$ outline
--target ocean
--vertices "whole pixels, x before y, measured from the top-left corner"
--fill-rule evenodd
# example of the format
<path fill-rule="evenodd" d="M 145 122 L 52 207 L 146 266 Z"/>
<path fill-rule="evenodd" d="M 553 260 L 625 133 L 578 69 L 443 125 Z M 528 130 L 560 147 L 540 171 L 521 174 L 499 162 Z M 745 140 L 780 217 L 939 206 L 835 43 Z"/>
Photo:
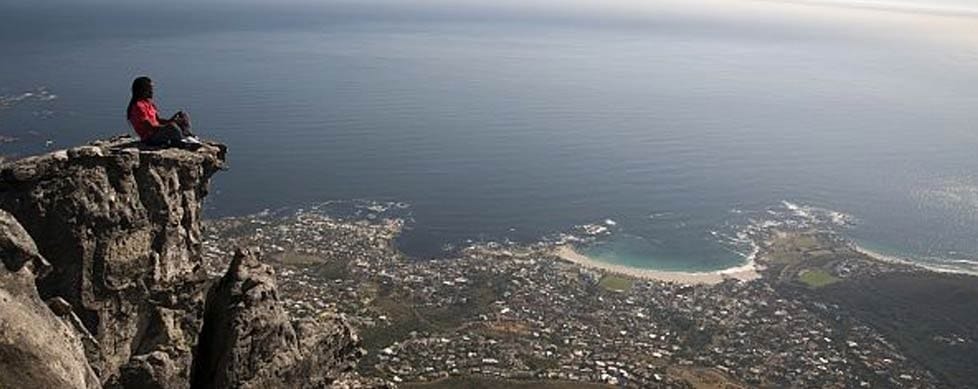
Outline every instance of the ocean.
<path fill-rule="evenodd" d="M 589 3 L 551 13 L 553 5 L 468 8 L 443 5 L 311 6 L 242 6 L 143 12 L 134 5 L 0 6 L 0 154 L 14 158 L 130 131 L 123 117 L 132 77 L 149 74 L 156 82 L 157 104 L 166 115 L 181 109 L 191 113 L 199 134 L 229 144 L 231 169 L 216 175 L 205 211 L 210 218 L 303 207 L 332 200 L 395 203 L 409 226 L 397 244 L 416 258 L 440 257 L 473 241 L 531 242 L 585 225 L 600 225 L 612 232 L 588 250 L 601 260 L 656 269 L 706 271 L 733 267 L 744 261 L 744 250 L 736 231 L 766 215 L 809 209 L 845 217 L 839 231 L 874 251 L 954 268 L 976 268 L 978 253 L 978 15 L 959 9 L 910 9 L 885 5 L 698 0 L 637 5 L 629 2 L 596 11 Z"/>

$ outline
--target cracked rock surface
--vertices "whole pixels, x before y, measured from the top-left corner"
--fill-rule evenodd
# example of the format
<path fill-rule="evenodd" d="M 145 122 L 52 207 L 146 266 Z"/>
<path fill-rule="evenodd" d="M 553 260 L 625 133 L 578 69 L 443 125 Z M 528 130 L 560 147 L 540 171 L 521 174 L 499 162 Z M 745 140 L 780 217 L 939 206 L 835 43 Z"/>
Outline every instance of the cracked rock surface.
<path fill-rule="evenodd" d="M 212 175 L 226 166 L 226 146 L 211 142 L 194 150 L 146 148 L 127 136 L 110 140 L 0 164 L 0 224 L 0 368 L 0 387 L 110 387 L 135 388 L 328 387 L 360 357 L 359 339 L 342 319 L 326 316 L 313 320 L 294 321 L 279 303 L 273 272 L 249 251 L 242 251 L 221 280 L 209 279 L 201 264 L 201 207 Z"/>
<path fill-rule="evenodd" d="M 50 273 L 37 281 L 37 288 L 42 298 L 61 297 L 71 305 L 84 326 L 97 342 L 97 349 L 87 349 L 92 367 L 106 384 L 124 376 L 186 382 L 203 303 L 200 245 L 200 210 L 210 177 L 224 165 L 226 148 L 217 144 L 192 151 L 173 148 L 161 149 L 142 148 L 129 137 L 22 159 L 0 168 L 0 207 L 14 215 L 38 244 L 39 252 L 53 264 Z M 152 364 L 142 363 L 154 355 L 161 356 Z"/>

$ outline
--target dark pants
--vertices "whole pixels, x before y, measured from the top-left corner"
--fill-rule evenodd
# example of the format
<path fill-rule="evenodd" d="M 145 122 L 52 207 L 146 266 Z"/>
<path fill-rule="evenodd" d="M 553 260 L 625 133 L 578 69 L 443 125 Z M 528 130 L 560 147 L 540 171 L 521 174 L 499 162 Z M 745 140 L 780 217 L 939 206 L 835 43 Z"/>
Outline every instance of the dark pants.
<path fill-rule="evenodd" d="M 184 131 L 180 126 L 175 123 L 171 123 L 163 126 L 147 139 L 145 141 L 146 144 L 153 146 L 163 146 L 178 145 L 185 134 L 189 134 L 189 131 Z"/>
<path fill-rule="evenodd" d="M 174 121 L 162 127 L 154 134 L 149 138 L 145 140 L 145 143 L 152 146 L 161 146 L 180 145 L 182 137 L 193 136 L 190 130 L 190 118 L 186 113 L 180 112 L 176 116 Z"/>

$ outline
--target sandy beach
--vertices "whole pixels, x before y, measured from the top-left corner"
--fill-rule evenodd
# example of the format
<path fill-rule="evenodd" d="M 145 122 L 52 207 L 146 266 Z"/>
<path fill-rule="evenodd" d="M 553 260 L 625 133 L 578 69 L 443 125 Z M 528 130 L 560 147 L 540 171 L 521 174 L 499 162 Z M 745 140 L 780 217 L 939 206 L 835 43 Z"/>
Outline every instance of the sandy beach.
<path fill-rule="evenodd" d="M 562 259 L 584 267 L 623 275 L 636 278 L 686 284 L 717 284 L 727 279 L 752 280 L 760 277 L 753 258 L 747 263 L 741 266 L 712 272 L 688 272 L 666 271 L 637 268 L 602 262 L 588 257 L 578 252 L 570 245 L 562 245 L 555 248 L 555 254 Z"/>

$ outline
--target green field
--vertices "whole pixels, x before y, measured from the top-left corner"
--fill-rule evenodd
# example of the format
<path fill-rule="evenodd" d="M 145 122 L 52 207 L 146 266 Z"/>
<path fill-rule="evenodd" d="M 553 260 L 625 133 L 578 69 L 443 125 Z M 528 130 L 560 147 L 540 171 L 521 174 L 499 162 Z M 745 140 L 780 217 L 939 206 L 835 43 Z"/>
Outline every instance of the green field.
<path fill-rule="evenodd" d="M 818 289 L 841 281 L 834 273 L 834 266 L 844 259 L 865 258 L 862 254 L 855 252 L 848 246 L 835 240 L 832 235 L 809 231 L 792 233 L 775 238 L 762 259 L 767 266 L 766 275 L 778 281 L 790 284 L 804 286 L 811 289 Z"/>
<path fill-rule="evenodd" d="M 784 265 L 791 265 L 799 263 L 806 259 L 806 252 L 819 249 L 821 246 L 819 241 L 814 235 L 805 233 L 797 233 L 781 237 L 775 238 L 767 253 L 766 260 L 773 264 Z"/>
<path fill-rule="evenodd" d="M 272 255 L 272 258 L 284 264 L 291 265 L 307 265 L 325 263 L 324 259 L 318 256 L 292 251 L 288 251 L 278 254 Z"/>
<path fill-rule="evenodd" d="M 807 286 L 814 288 L 819 288 L 840 281 L 840 279 L 821 269 L 806 269 L 801 274 L 798 279 Z"/>
<path fill-rule="evenodd" d="M 489 378 L 475 377 L 453 377 L 426 383 L 409 383 L 399 385 L 403 388 L 408 389 L 455 389 L 459 388 L 472 389 L 583 389 L 612 389 L 617 387 L 608 385 L 561 381 L 532 381 L 502 380 Z"/>
<path fill-rule="evenodd" d="M 608 290 L 615 291 L 627 291 L 631 289 L 634 283 L 633 279 L 623 277 L 615 275 L 608 274 L 608 275 L 603 276 L 599 282 L 600 286 Z"/>

